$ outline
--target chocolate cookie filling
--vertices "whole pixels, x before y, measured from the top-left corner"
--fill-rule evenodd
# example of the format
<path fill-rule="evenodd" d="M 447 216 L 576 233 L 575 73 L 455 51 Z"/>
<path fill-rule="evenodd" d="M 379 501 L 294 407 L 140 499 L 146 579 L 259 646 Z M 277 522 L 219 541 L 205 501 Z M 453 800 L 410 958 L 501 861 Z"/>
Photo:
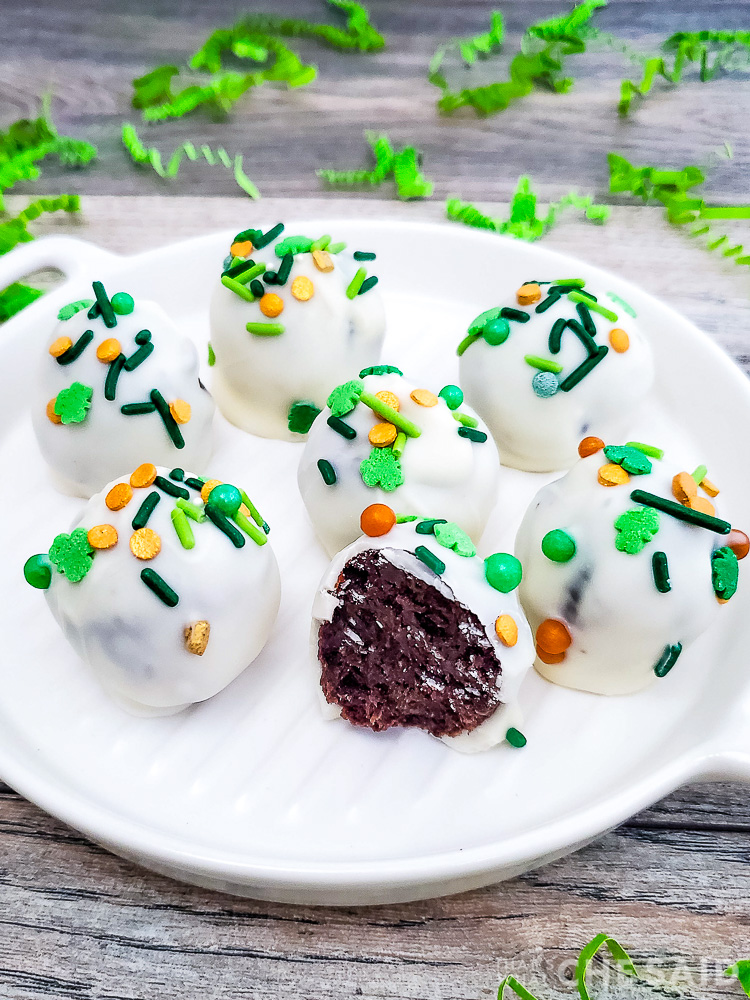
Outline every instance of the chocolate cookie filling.
<path fill-rule="evenodd" d="M 344 566 L 334 592 L 339 601 L 331 620 L 320 625 L 318 643 L 322 689 L 328 702 L 340 706 L 344 719 L 379 732 L 393 726 L 417 727 L 439 737 L 472 731 L 495 711 L 501 702 L 497 683 L 502 668 L 481 621 L 474 613 L 433 586 L 390 562 L 381 549 L 358 552 Z"/>

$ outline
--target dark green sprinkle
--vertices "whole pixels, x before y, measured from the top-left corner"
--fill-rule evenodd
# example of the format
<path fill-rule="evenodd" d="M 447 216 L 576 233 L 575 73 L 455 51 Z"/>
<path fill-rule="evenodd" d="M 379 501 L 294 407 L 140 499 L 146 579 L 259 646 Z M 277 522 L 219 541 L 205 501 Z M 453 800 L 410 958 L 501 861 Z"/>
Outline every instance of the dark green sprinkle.
<path fill-rule="evenodd" d="M 30 557 L 25 563 L 23 569 L 24 577 L 27 583 L 36 589 L 44 590 L 48 589 L 51 583 L 52 572 L 49 558 L 47 554 L 37 554 Z"/>
<path fill-rule="evenodd" d="M 97 302 L 93 302 L 87 314 L 88 319 L 94 319 L 100 316 L 100 310 L 99 306 Z"/>
<path fill-rule="evenodd" d="M 142 580 L 146 585 L 163 603 L 169 607 L 176 607 L 179 601 L 179 598 L 176 592 L 164 581 L 162 577 L 151 568 L 144 568 L 140 575 Z"/>
<path fill-rule="evenodd" d="M 250 283 L 250 290 L 256 298 L 261 298 L 265 293 L 264 287 L 262 282 L 257 279 L 253 279 Z"/>
<path fill-rule="evenodd" d="M 549 291 L 547 298 L 538 303 L 535 309 L 535 313 L 543 313 L 557 302 L 558 302 L 561 296 L 562 292 L 555 287 Z"/>
<path fill-rule="evenodd" d="M 416 547 L 414 553 L 418 559 L 437 575 L 442 574 L 446 568 L 445 564 L 432 552 L 424 546 L 421 545 Z"/>
<path fill-rule="evenodd" d="M 117 324 L 117 318 L 103 285 L 100 281 L 94 281 L 92 285 L 101 316 L 105 324 L 109 328 L 114 328 Z"/>
<path fill-rule="evenodd" d="M 140 415 L 155 412 L 156 408 L 155 403 L 148 401 L 137 403 L 127 404 L 121 405 L 121 412 L 125 415 Z"/>
<path fill-rule="evenodd" d="M 506 741 L 512 746 L 516 748 L 523 748 L 527 743 L 527 738 L 519 730 L 514 727 L 510 727 L 506 733 Z"/>
<path fill-rule="evenodd" d="M 154 480 L 154 485 L 172 497 L 178 497 L 187 500 L 190 495 L 187 489 L 181 486 L 176 485 L 164 477 L 157 475 Z"/>
<path fill-rule="evenodd" d="M 403 372 L 395 366 L 387 365 L 376 365 L 364 369 L 359 372 L 359 378 L 362 379 L 370 375 L 375 375 L 396 374 L 403 377 Z"/>
<path fill-rule="evenodd" d="M 125 371 L 130 372 L 134 370 L 142 364 L 154 350 L 154 345 L 150 342 L 146 342 L 124 361 L 123 367 Z"/>
<path fill-rule="evenodd" d="M 124 354 L 121 354 L 110 363 L 105 380 L 104 393 L 105 399 L 112 401 L 116 398 L 117 382 L 124 365 L 126 358 Z"/>
<path fill-rule="evenodd" d="M 277 273 L 276 283 L 280 285 L 284 285 L 289 277 L 294 260 L 294 253 L 286 253 L 282 259 L 281 263 L 278 268 Z"/>
<path fill-rule="evenodd" d="M 143 329 L 136 334 L 134 339 L 136 344 L 143 345 L 151 341 L 152 336 L 151 331 L 147 329 Z"/>
<path fill-rule="evenodd" d="M 222 276 L 232 277 L 233 278 L 256 266 L 255 261 L 251 259 L 248 259 L 232 266 L 222 272 Z"/>
<path fill-rule="evenodd" d="M 639 489 L 635 489 L 631 492 L 630 496 L 633 501 L 663 512 L 683 521 L 706 528 L 719 534 L 728 534 L 732 528 L 730 523 L 699 511 L 687 507 L 677 502 L 669 500 Z"/>
<path fill-rule="evenodd" d="M 563 318 L 558 318 L 554 323 L 551 329 L 548 342 L 549 349 L 552 354 L 556 354 L 560 352 L 562 336 L 568 324 L 568 320 Z"/>
<path fill-rule="evenodd" d="M 590 356 L 594 355 L 598 346 L 591 335 L 588 333 L 582 324 L 575 320 L 567 320 L 567 326 L 576 336 L 581 342 L 587 350 Z"/>
<path fill-rule="evenodd" d="M 312 401 L 308 400 L 297 400 L 291 404 L 288 413 L 288 430 L 293 433 L 306 434 L 310 429 L 315 419 L 321 411 L 319 407 Z"/>
<path fill-rule="evenodd" d="M 157 389 L 152 389 L 150 393 L 150 397 L 163 421 L 165 427 L 175 447 L 179 449 L 183 448 L 185 444 L 182 434 L 178 425 L 172 416 L 167 403 L 163 396 Z"/>
<path fill-rule="evenodd" d="M 565 392 L 569 391 L 573 388 L 588 375 L 599 362 L 605 357 L 609 350 L 607 346 L 600 346 L 595 354 L 591 355 L 577 368 L 560 383 L 560 389 Z"/>
<path fill-rule="evenodd" d="M 278 237 L 283 232 L 285 227 L 283 223 L 278 223 L 264 234 L 251 239 L 254 249 L 262 249 Z"/>
<path fill-rule="evenodd" d="M 361 285 L 357 295 L 363 295 L 377 284 L 379 280 L 377 276 L 372 275 L 364 280 Z"/>
<path fill-rule="evenodd" d="M 195 477 L 192 477 L 185 479 L 185 485 L 190 487 L 200 492 L 205 484 L 204 481 Z"/>
<path fill-rule="evenodd" d="M 437 524 L 447 523 L 446 519 L 430 519 L 420 521 L 415 527 L 415 532 L 426 535 L 434 534 L 434 529 Z"/>
<path fill-rule="evenodd" d="M 57 363 L 64 366 L 74 362 L 78 358 L 93 339 L 94 335 L 93 331 L 87 329 L 71 347 L 56 359 Z"/>
<path fill-rule="evenodd" d="M 592 338 L 596 336 L 597 330 L 590 312 L 588 308 L 584 303 L 578 302 L 576 305 L 576 310 L 581 320 L 582 325 L 586 331 Z"/>
<path fill-rule="evenodd" d="M 160 501 L 161 497 L 157 491 L 152 491 L 142 502 L 131 523 L 134 530 L 145 527 L 154 509 Z"/>
<path fill-rule="evenodd" d="M 327 418 L 328 426 L 347 440 L 353 440 L 357 435 L 356 430 L 350 425 L 340 418 L 332 415 Z"/>
<path fill-rule="evenodd" d="M 654 667 L 654 672 L 658 678 L 662 678 L 667 675 L 675 664 L 682 650 L 682 643 L 678 643 L 666 646 L 661 656 Z"/>
<path fill-rule="evenodd" d="M 530 314 L 518 309 L 510 307 L 503 307 L 500 311 L 500 317 L 504 319 L 524 323 L 528 322 L 531 318 Z"/>
<path fill-rule="evenodd" d="M 487 435 L 485 432 L 469 427 L 463 426 L 459 426 L 458 431 L 459 436 L 465 437 L 474 442 L 483 443 L 487 441 Z"/>
<path fill-rule="evenodd" d="M 178 467 L 171 470 L 169 474 L 170 478 L 177 481 L 182 482 L 185 474 L 183 469 Z"/>
<path fill-rule="evenodd" d="M 317 466 L 323 480 L 326 485 L 330 486 L 336 483 L 337 479 L 336 473 L 331 463 L 324 459 L 319 459 L 317 462 Z"/>
<path fill-rule="evenodd" d="M 669 575 L 668 561 L 666 553 L 662 551 L 655 551 L 652 557 L 652 573 L 655 586 L 660 593 L 668 593 L 671 589 L 671 585 Z"/>
<path fill-rule="evenodd" d="M 239 529 L 217 508 L 208 502 L 205 507 L 205 513 L 216 526 L 231 540 L 235 547 L 239 548 L 245 546 L 245 537 Z"/>
<path fill-rule="evenodd" d="M 258 229 L 249 228 L 237 234 L 232 241 L 232 244 L 245 242 L 249 240 L 254 246 L 257 245 L 257 241 L 262 238 L 262 231 Z"/>
<path fill-rule="evenodd" d="M 262 276 L 263 281 L 267 284 L 272 285 L 277 283 L 278 275 L 275 270 L 266 270 Z"/>
<path fill-rule="evenodd" d="M 374 252 L 354 251 L 353 254 L 353 258 L 358 261 L 376 260 L 376 255 Z"/>

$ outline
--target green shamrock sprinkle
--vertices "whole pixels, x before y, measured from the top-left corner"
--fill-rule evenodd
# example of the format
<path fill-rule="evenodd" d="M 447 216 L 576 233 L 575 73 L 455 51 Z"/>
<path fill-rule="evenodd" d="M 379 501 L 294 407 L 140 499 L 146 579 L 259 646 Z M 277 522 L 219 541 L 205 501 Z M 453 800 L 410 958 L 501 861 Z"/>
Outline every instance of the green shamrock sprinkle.
<path fill-rule="evenodd" d="M 54 411 L 61 419 L 63 424 L 78 423 L 85 421 L 91 402 L 93 392 L 92 388 L 76 381 L 69 388 L 61 390 L 55 399 Z"/>
<path fill-rule="evenodd" d="M 94 300 L 84 299 L 67 304 L 60 309 L 57 316 L 58 320 L 67 321 L 80 311 L 90 308 L 94 304 Z"/>
<path fill-rule="evenodd" d="M 389 374 L 396 374 L 403 377 L 403 372 L 397 367 L 390 365 L 377 365 L 375 366 L 371 366 L 360 371 L 359 378 L 362 379 L 370 375 L 375 375 L 379 376 Z"/>
<path fill-rule="evenodd" d="M 360 471 L 362 479 L 365 485 L 371 487 L 379 486 L 383 491 L 390 492 L 403 484 L 403 474 L 399 460 L 395 457 L 390 449 L 374 447 L 368 458 L 362 461 L 360 465 Z"/>
<path fill-rule="evenodd" d="M 716 596 L 724 600 L 729 600 L 736 592 L 738 581 L 738 559 L 735 553 L 729 547 L 723 546 L 714 551 L 711 558 L 712 572 L 712 584 Z"/>
<path fill-rule="evenodd" d="M 641 451 L 635 448 L 627 446 L 606 446 L 603 452 L 609 461 L 620 466 L 628 473 L 634 475 L 649 474 L 652 470 L 652 465 L 648 457 Z"/>
<path fill-rule="evenodd" d="M 659 530 L 659 514 L 657 510 L 647 507 L 640 507 L 625 511 L 615 520 L 614 525 L 618 533 L 615 540 L 616 549 L 631 554 L 639 553 Z"/>
<path fill-rule="evenodd" d="M 356 379 L 347 382 L 334 388 L 328 397 L 327 404 L 330 409 L 333 416 L 340 417 L 345 415 L 352 411 L 358 403 L 360 395 L 364 389 L 364 385 L 360 379 Z"/>
<path fill-rule="evenodd" d="M 435 523 L 434 532 L 436 540 L 443 546 L 456 552 L 459 556 L 472 557 L 476 555 L 476 549 L 470 537 L 456 524 L 452 522 Z"/>
<path fill-rule="evenodd" d="M 296 254 L 310 251 L 314 240 L 308 237 L 299 235 L 291 235 L 286 237 L 275 245 L 274 250 L 277 257 L 281 258 L 289 253 Z"/>
<path fill-rule="evenodd" d="M 56 536 L 48 553 L 50 561 L 56 566 L 59 572 L 64 574 L 69 581 L 74 583 L 79 582 L 84 578 L 92 566 L 94 551 L 88 541 L 86 528 L 77 528 L 70 535 L 63 533 Z"/>
<path fill-rule="evenodd" d="M 501 313 L 502 307 L 495 307 L 482 313 L 473 320 L 467 331 L 470 336 L 479 336 L 483 334 L 486 325 L 501 318 Z"/>
<path fill-rule="evenodd" d="M 309 430 L 318 414 L 321 412 L 319 407 L 313 402 L 308 400 L 297 400 L 291 404 L 288 414 L 288 430 L 293 433 L 306 434 Z"/>

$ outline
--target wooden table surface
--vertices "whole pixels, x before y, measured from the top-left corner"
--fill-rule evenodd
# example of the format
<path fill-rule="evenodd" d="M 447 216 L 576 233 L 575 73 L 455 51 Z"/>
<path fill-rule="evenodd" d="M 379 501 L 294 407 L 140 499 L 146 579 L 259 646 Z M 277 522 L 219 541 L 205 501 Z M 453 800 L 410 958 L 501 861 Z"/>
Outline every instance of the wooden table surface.
<path fill-rule="evenodd" d="M 491 996 L 501 976 L 512 971 L 542 998 L 571 995 L 572 960 L 588 939 L 603 929 L 619 938 L 664 996 L 742 995 L 737 984 L 721 977 L 722 968 L 750 951 L 750 800 L 745 787 L 730 783 L 686 787 L 575 855 L 499 886 L 442 900 L 373 909 L 317 909 L 258 903 L 201 891 L 150 874 L 103 851 L 0 785 L 0 997 L 136 998 L 253 997 L 477 998 Z M 167 153 L 187 138 L 244 153 L 246 169 L 265 197 L 256 210 L 265 219 L 356 214 L 439 220 L 448 193 L 477 200 L 499 214 L 521 172 L 531 173 L 542 199 L 553 198 L 574 186 L 607 202 L 606 152 L 616 150 L 638 162 L 672 167 L 704 162 L 728 140 L 735 158 L 718 163 L 706 188 L 711 199 L 747 202 L 750 86 L 739 73 L 702 85 L 694 79 L 675 90 L 658 83 L 652 96 L 624 122 L 615 113 L 619 80 L 628 66 L 617 54 L 597 52 L 571 60 L 577 83 L 568 96 L 541 92 L 485 121 L 465 112 L 446 120 L 435 112 L 436 90 L 426 82 L 426 61 L 441 39 L 486 30 L 489 7 L 478 0 L 371 0 L 373 19 L 389 38 L 385 51 L 371 55 L 334 52 L 308 41 L 298 46 L 321 70 L 315 84 L 292 93 L 266 86 L 242 99 L 226 122 L 200 116 L 142 128 L 149 141 Z M 172 184 L 131 165 L 119 143 L 121 121 L 139 121 L 129 105 L 129 80 L 161 62 L 183 62 L 213 28 L 229 24 L 243 8 L 232 0 L 127 0 L 71 0 L 33 4 L 4 0 L 2 14 L 5 42 L 0 51 L 0 125 L 35 111 L 38 94 L 51 88 L 59 131 L 97 142 L 100 161 L 80 173 L 45 164 L 41 181 L 16 187 L 10 208 L 22 207 L 28 194 L 76 191 L 84 195 L 81 220 L 45 219 L 34 232 L 73 232 L 117 251 L 131 252 L 218 227 L 251 225 L 256 209 L 239 195 L 228 173 L 201 163 L 187 165 Z M 748 368 L 748 274 L 664 224 L 661 211 L 615 199 L 612 220 L 600 228 L 570 217 L 546 238 L 547 244 L 592 260 L 648 287 L 692 318 Z M 429 202 L 398 204 L 387 187 L 361 196 L 327 192 L 314 175 L 318 166 L 351 168 L 367 164 L 363 128 L 385 129 L 396 142 L 414 142 L 425 151 L 425 171 L 437 184 Z M 647 51 L 676 29 L 750 28 L 749 0 L 612 0 L 597 23 Z M 558 0 L 509 0 L 504 4 L 511 52 L 525 24 L 560 11 Z M 276 0 L 275 11 L 324 19 L 327 12 L 317 0 Z"/>

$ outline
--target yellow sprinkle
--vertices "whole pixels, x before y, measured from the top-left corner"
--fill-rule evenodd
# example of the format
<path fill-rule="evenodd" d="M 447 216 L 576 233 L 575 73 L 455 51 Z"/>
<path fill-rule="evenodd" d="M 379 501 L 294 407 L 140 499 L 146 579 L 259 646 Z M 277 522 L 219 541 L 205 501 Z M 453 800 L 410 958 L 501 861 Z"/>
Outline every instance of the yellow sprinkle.
<path fill-rule="evenodd" d="M 300 301 L 307 301 L 313 297 L 314 291 L 314 284 L 308 277 L 301 275 L 292 280 L 291 291 L 294 298 Z"/>
<path fill-rule="evenodd" d="M 253 248 L 252 242 L 248 240 L 244 241 L 236 242 L 231 245 L 230 250 L 231 255 L 235 257 L 246 257 L 252 254 Z"/>
<path fill-rule="evenodd" d="M 108 338 L 99 344 L 96 351 L 96 355 L 99 360 L 104 363 L 109 363 L 115 360 L 121 352 L 121 346 L 119 341 L 115 338 Z"/>
<path fill-rule="evenodd" d="M 714 497 L 718 495 L 720 491 L 711 481 L 704 477 L 700 484 L 701 488 L 711 497 Z"/>
<path fill-rule="evenodd" d="M 212 479 L 205 482 L 201 490 L 201 497 L 204 502 L 207 502 L 209 495 L 215 486 L 222 485 L 222 481 L 214 479 Z"/>
<path fill-rule="evenodd" d="M 620 328 L 613 328 L 609 333 L 608 337 L 611 346 L 614 351 L 618 353 L 625 353 L 629 348 L 630 342 L 629 337 L 626 331 Z"/>
<path fill-rule="evenodd" d="M 518 627 L 513 617 L 507 614 L 502 614 L 495 620 L 495 628 L 497 636 L 505 646 L 512 647 L 517 643 L 518 635 Z"/>
<path fill-rule="evenodd" d="M 609 487 L 627 484 L 630 478 L 629 474 L 620 466 L 611 462 L 599 468 L 598 473 L 598 482 L 604 486 Z"/>
<path fill-rule="evenodd" d="M 116 511 L 124 508 L 131 501 L 133 494 L 133 489 L 129 483 L 117 483 L 108 492 L 105 499 L 106 506 L 111 510 Z"/>
<path fill-rule="evenodd" d="M 424 407 L 433 407 L 437 405 L 438 401 L 438 397 L 428 389 L 414 389 L 410 395 L 411 399 L 416 403 Z"/>
<path fill-rule="evenodd" d="M 177 399 L 169 404 L 170 413 L 177 424 L 185 424 L 190 420 L 191 414 L 191 405 L 186 401 L 181 399 Z"/>
<path fill-rule="evenodd" d="M 320 250 L 316 250 L 312 252 L 313 263 L 318 270 L 324 273 L 328 273 L 334 270 L 334 264 L 332 259 L 328 252 Z"/>
<path fill-rule="evenodd" d="M 130 539 L 130 547 L 131 551 L 136 558 L 143 560 L 150 560 L 160 553 L 161 545 L 161 541 L 159 535 L 151 529 L 147 527 L 143 527 L 133 532 Z"/>
<path fill-rule="evenodd" d="M 672 492 L 674 497 L 682 504 L 688 504 L 691 499 L 696 496 L 698 487 L 693 478 L 688 472 L 683 471 L 674 476 L 672 482 Z"/>
<path fill-rule="evenodd" d="M 55 412 L 54 408 L 56 401 L 56 396 L 55 398 L 50 399 L 46 406 L 46 415 L 51 422 L 55 424 L 61 424 L 63 419 Z"/>
<path fill-rule="evenodd" d="M 397 434 L 396 426 L 388 422 L 381 422 L 372 427 L 369 433 L 368 437 L 371 444 L 376 447 L 385 447 L 390 445 L 395 441 Z"/>
<path fill-rule="evenodd" d="M 97 549 L 107 549 L 112 547 L 118 542 L 118 534 L 114 526 L 107 524 L 102 524 L 92 527 L 87 534 L 87 539 L 92 548 Z"/>
<path fill-rule="evenodd" d="M 184 633 L 185 647 L 188 652 L 201 656 L 204 653 L 208 643 L 210 634 L 210 622 L 203 620 L 195 622 L 192 626 L 185 626 Z"/>
<path fill-rule="evenodd" d="M 157 474 L 156 467 L 151 463 L 144 463 L 137 468 L 130 476 L 130 486 L 137 488 L 144 488 L 152 485 Z"/>
<path fill-rule="evenodd" d="M 518 304 L 526 306 L 533 304 L 541 299 L 541 287 L 536 283 L 531 282 L 523 285 L 519 288 L 516 294 Z"/>
<path fill-rule="evenodd" d="M 374 395 L 391 408 L 397 412 L 400 410 L 400 401 L 396 394 L 388 390 L 381 390 Z"/>
<path fill-rule="evenodd" d="M 279 296 L 274 293 L 266 293 L 261 298 L 259 302 L 259 306 L 262 313 L 266 316 L 270 318 L 276 317 L 281 314 L 284 308 L 283 300 Z"/>
<path fill-rule="evenodd" d="M 66 336 L 61 336 L 55 340 L 49 348 L 50 355 L 56 358 L 64 354 L 72 345 L 72 339 Z"/>

